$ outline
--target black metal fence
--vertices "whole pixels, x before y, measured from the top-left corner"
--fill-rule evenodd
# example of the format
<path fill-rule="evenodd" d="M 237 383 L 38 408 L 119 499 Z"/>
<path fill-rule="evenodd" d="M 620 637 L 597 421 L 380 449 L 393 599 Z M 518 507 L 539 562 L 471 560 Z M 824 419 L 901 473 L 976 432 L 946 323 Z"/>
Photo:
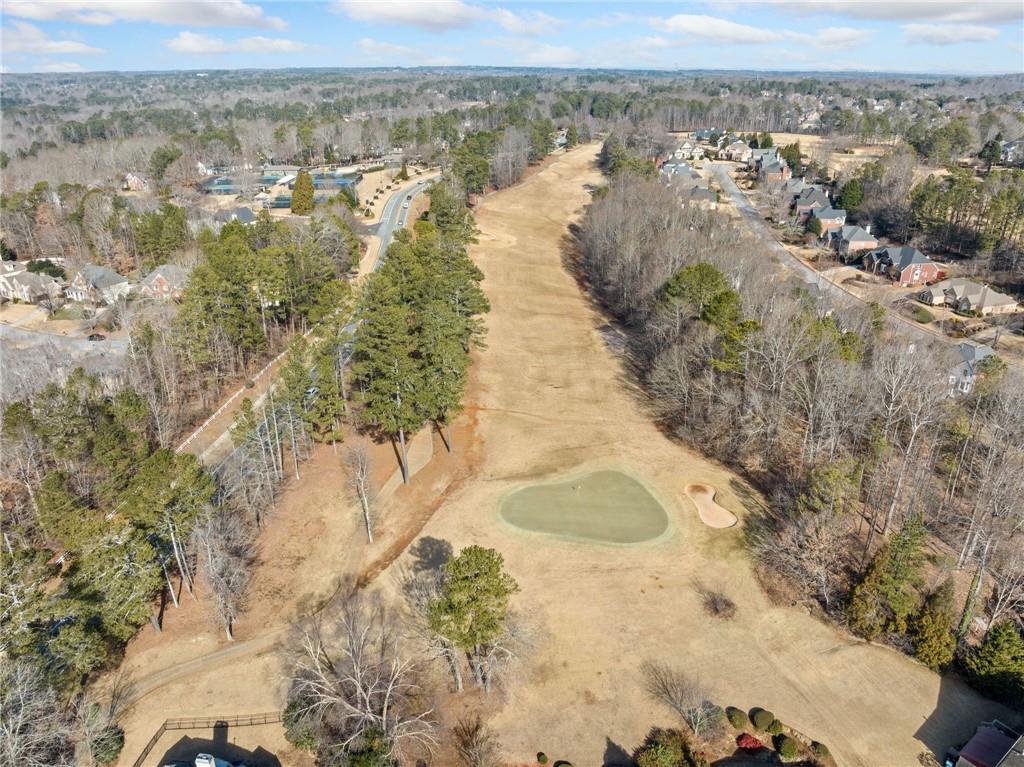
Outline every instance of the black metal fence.
<path fill-rule="evenodd" d="M 184 718 L 165 720 L 148 742 L 132 767 L 141 767 L 157 743 L 167 731 L 197 729 L 209 729 L 217 727 L 231 727 L 261 725 L 282 722 L 281 712 L 271 712 L 246 715 L 228 717 Z"/>

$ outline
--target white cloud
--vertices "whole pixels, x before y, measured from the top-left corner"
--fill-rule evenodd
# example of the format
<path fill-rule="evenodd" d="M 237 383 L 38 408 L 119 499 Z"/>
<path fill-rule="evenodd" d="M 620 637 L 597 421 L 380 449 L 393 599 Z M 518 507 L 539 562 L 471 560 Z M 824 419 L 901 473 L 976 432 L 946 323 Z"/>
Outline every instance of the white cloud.
<path fill-rule="evenodd" d="M 204 27 L 249 27 L 285 29 L 288 24 L 281 18 L 265 16 L 261 6 L 238 0 L 4 0 L 3 11 L 6 15 L 42 21 L 65 21 L 88 24 L 107 25 L 118 21 L 143 22 Z"/>
<path fill-rule="evenodd" d="M 1024 4 L 1017 0 L 899 0 L 883 2 L 879 0 L 761 0 L 756 4 L 762 6 L 767 3 L 802 14 L 812 13 L 845 16 L 856 18 L 896 21 L 900 20 L 911 21 L 915 20 L 957 23 L 983 23 L 998 24 L 1024 21 Z"/>
<path fill-rule="evenodd" d="M 270 38 L 262 36 L 250 36 L 231 41 L 194 32 L 182 31 L 175 37 L 164 41 L 164 45 L 176 53 L 187 55 L 219 55 L 233 53 L 250 53 L 273 54 L 298 53 L 313 50 L 316 46 L 301 42 L 282 38 Z"/>
<path fill-rule="evenodd" d="M 407 25 L 435 32 L 465 27 L 480 19 L 482 9 L 458 0 L 424 0 L 420 2 L 390 2 L 378 0 L 333 0 L 332 10 L 342 13 L 357 21 L 373 23 Z"/>
<path fill-rule="evenodd" d="M 496 8 L 488 14 L 494 21 L 511 34 L 526 36 L 533 36 L 551 33 L 563 25 L 563 21 L 540 11 L 529 11 L 517 14 L 502 8 Z"/>
<path fill-rule="evenodd" d="M 862 46 L 871 38 L 872 32 L 868 30 L 845 27 L 827 27 L 812 33 L 808 33 L 788 31 L 784 34 L 793 39 L 822 49 L 839 50 L 845 50 Z"/>
<path fill-rule="evenodd" d="M 457 63 L 453 58 L 441 56 L 436 56 L 424 50 L 367 38 L 360 38 L 357 43 L 367 63 L 382 64 L 394 66 L 413 66 L 417 65 L 436 66 L 450 66 Z"/>
<path fill-rule="evenodd" d="M 56 40 L 48 37 L 44 31 L 33 25 L 26 22 L 14 22 L 10 24 L 5 24 L 2 29 L 2 48 L 6 54 L 23 54 L 64 55 L 72 54 L 89 55 L 106 53 L 103 49 L 93 47 L 81 42 L 72 40 Z"/>
<path fill-rule="evenodd" d="M 480 40 L 482 44 L 504 49 L 512 53 L 512 64 L 520 66 L 545 67 L 567 67 L 578 66 L 583 63 L 583 57 L 578 51 L 568 46 L 550 44 L 522 38 L 496 38 Z"/>
<path fill-rule="evenodd" d="M 479 22 L 496 23 L 512 35 L 533 36 L 550 33 L 562 26 L 564 22 L 540 11 L 527 11 L 516 13 L 500 7 L 490 8 L 457 0 L 420 0 L 416 2 L 397 2 L 386 0 L 333 0 L 331 8 L 334 12 L 342 13 L 357 21 L 378 24 L 394 24 L 414 27 L 432 32 L 442 32 L 466 27 Z"/>
<path fill-rule="evenodd" d="M 999 36 L 999 30 L 995 28 L 977 25 L 951 24 L 907 24 L 902 26 L 907 42 L 912 43 L 936 45 L 949 45 L 963 43 L 991 41 Z"/>
<path fill-rule="evenodd" d="M 652 24 L 663 31 L 714 42 L 741 44 L 761 43 L 780 40 L 784 35 L 770 29 L 756 27 L 737 23 L 705 15 L 678 14 L 666 19 L 653 19 Z"/>
<path fill-rule="evenodd" d="M 49 61 L 47 60 L 33 67 L 33 71 L 44 73 L 65 73 L 85 71 L 83 66 L 75 62 L 59 61 Z"/>

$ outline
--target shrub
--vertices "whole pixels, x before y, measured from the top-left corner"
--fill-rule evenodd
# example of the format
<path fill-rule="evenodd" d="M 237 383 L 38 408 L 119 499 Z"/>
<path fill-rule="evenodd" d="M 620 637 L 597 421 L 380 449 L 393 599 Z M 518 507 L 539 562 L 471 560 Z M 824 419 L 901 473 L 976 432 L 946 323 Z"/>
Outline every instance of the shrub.
<path fill-rule="evenodd" d="M 767 733 L 774 735 L 780 735 L 783 731 L 783 725 L 781 721 L 776 718 L 767 728 Z"/>
<path fill-rule="evenodd" d="M 933 314 L 922 306 L 916 306 L 913 310 L 913 319 L 919 323 L 924 324 L 932 322 L 935 318 Z"/>
<path fill-rule="evenodd" d="M 741 730 L 747 727 L 750 722 L 747 713 L 740 709 L 731 706 L 726 708 L 726 715 L 732 727 L 738 730 Z"/>
<path fill-rule="evenodd" d="M 124 730 L 119 726 L 113 725 L 106 728 L 89 743 L 90 752 L 97 763 L 106 765 L 115 761 L 123 748 L 124 742 Z"/>
<path fill-rule="evenodd" d="M 771 725 L 775 721 L 775 717 L 773 713 L 767 710 L 759 708 L 751 709 L 750 715 L 750 719 L 756 729 L 760 731 L 766 731 Z"/>
<path fill-rule="evenodd" d="M 817 741 L 812 741 L 810 748 L 812 753 L 817 757 L 826 758 L 830 756 L 830 752 L 825 744 Z"/>
<path fill-rule="evenodd" d="M 742 733 L 741 735 L 737 736 L 736 741 L 738 748 L 747 751 L 757 751 L 763 748 L 763 744 L 759 739 L 748 733 Z"/>
<path fill-rule="evenodd" d="M 547 755 L 543 752 L 539 752 L 537 755 L 537 762 L 542 765 L 546 765 L 548 763 L 548 759 Z"/>
<path fill-rule="evenodd" d="M 283 714 L 283 721 L 286 740 L 298 749 L 312 751 L 316 749 L 319 744 L 319 732 L 316 724 L 310 717 L 302 715 L 303 707 L 301 701 L 294 700 L 288 703 Z"/>
<path fill-rule="evenodd" d="M 716 591 L 708 590 L 703 593 L 703 605 L 705 610 L 709 615 L 727 620 L 732 619 L 736 613 L 736 605 L 729 597 L 722 593 Z"/>
<path fill-rule="evenodd" d="M 796 758 L 799 754 L 799 750 L 798 745 L 795 739 L 785 734 L 778 734 L 774 740 L 774 744 L 779 755 L 784 759 L 791 759 Z"/>

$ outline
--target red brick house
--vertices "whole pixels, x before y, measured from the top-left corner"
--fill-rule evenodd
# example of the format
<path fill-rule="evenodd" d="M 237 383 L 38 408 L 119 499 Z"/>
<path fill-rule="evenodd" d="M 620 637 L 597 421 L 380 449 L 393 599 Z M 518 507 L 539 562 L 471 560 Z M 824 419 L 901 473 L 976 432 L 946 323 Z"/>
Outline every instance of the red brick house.
<path fill-rule="evenodd" d="M 140 288 L 141 293 L 147 297 L 162 301 L 180 300 L 183 294 L 188 274 L 180 267 L 173 264 L 165 264 L 158 267 L 143 279 Z"/>
<path fill-rule="evenodd" d="M 845 224 L 846 218 L 846 211 L 841 209 L 835 209 L 831 207 L 820 208 L 820 206 L 812 209 L 810 214 L 811 218 L 818 219 L 821 223 L 821 238 L 827 240 L 830 236 L 830 232 L 841 230 Z"/>
<path fill-rule="evenodd" d="M 904 287 L 920 285 L 937 280 L 939 275 L 939 265 L 911 246 L 877 248 L 864 255 L 865 270 L 875 274 L 883 274 L 893 281 Z"/>

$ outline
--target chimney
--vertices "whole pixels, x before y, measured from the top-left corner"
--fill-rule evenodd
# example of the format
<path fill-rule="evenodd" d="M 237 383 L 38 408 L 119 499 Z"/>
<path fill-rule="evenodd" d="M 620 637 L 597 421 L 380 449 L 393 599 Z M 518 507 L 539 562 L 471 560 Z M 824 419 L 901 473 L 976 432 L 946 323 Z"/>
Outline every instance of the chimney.
<path fill-rule="evenodd" d="M 865 232 L 869 234 L 871 233 L 871 224 L 866 224 L 864 227 Z"/>

